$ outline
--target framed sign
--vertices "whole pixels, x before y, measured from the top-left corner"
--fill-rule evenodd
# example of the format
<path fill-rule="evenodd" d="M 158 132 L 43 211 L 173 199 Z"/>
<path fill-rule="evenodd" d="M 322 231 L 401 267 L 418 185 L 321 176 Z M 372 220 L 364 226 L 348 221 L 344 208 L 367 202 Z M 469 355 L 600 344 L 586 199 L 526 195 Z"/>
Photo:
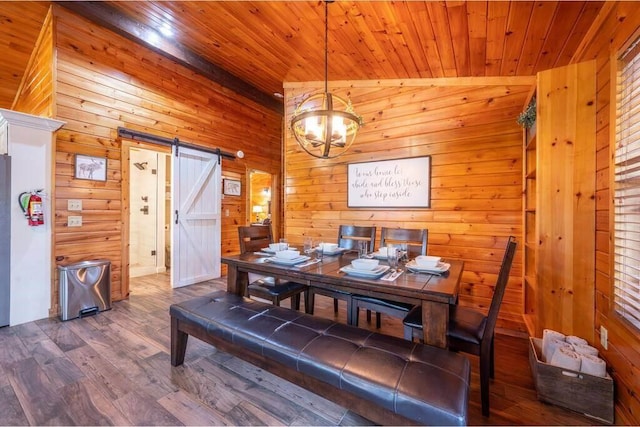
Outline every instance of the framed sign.
<path fill-rule="evenodd" d="M 431 156 L 358 163 L 348 164 L 348 207 L 392 208 L 396 207 L 411 208 L 421 208 L 430 207 L 430 182 Z"/>
<path fill-rule="evenodd" d="M 107 159 L 103 157 L 98 157 L 76 154 L 75 157 L 75 178 L 92 180 L 97 181 L 106 181 L 107 174 Z"/>
<path fill-rule="evenodd" d="M 225 195 L 229 195 L 240 196 L 241 194 L 241 183 L 239 180 L 229 179 L 224 179 L 223 182 L 223 192 Z"/>

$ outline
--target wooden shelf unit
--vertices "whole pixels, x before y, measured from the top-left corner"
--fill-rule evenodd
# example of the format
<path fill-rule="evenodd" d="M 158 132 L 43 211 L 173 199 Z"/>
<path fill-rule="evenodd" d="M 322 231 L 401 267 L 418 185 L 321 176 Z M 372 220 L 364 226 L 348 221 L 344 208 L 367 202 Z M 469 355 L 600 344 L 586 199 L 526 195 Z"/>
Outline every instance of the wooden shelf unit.
<path fill-rule="evenodd" d="M 523 134 L 523 319 L 531 336 L 542 337 L 543 329 L 553 329 L 566 334 L 578 335 L 593 343 L 594 333 L 594 269 L 595 233 L 591 232 L 595 223 L 595 202 L 596 76 L 595 61 L 588 61 L 538 73 L 536 90 L 537 98 L 536 124 Z"/>

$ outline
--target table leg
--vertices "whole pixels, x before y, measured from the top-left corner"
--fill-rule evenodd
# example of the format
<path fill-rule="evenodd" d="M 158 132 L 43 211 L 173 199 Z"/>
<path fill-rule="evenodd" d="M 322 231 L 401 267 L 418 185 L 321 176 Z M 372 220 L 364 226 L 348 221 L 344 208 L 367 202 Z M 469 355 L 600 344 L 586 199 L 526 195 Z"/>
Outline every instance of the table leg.
<path fill-rule="evenodd" d="M 248 284 L 248 272 L 239 272 L 237 265 L 231 265 L 228 265 L 227 274 L 227 291 L 244 297 Z"/>
<path fill-rule="evenodd" d="M 449 304 L 423 300 L 422 305 L 422 320 L 424 339 L 424 343 L 426 344 L 443 348 L 447 348 L 447 331 L 449 319 Z"/>

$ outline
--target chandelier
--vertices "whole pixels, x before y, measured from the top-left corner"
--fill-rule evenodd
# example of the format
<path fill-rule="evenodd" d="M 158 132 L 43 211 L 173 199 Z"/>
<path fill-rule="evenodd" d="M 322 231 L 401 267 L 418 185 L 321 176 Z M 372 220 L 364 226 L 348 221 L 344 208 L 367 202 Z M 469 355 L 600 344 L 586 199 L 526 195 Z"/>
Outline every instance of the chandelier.
<path fill-rule="evenodd" d="M 320 158 L 334 158 L 346 152 L 353 142 L 359 128 L 362 124 L 362 119 L 354 112 L 351 102 L 328 92 L 328 4 L 332 0 L 326 0 L 325 5 L 325 79 L 324 92 L 310 96 L 297 107 L 291 119 L 291 129 L 299 145 L 310 155 Z"/>

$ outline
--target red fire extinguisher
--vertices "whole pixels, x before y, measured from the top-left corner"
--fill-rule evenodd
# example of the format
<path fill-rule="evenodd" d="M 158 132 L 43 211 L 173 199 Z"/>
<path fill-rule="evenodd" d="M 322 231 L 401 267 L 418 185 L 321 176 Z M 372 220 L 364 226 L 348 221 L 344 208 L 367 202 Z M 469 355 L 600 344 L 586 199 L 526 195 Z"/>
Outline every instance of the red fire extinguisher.
<path fill-rule="evenodd" d="M 30 192 L 24 192 L 19 195 L 19 204 L 28 221 L 28 226 L 38 226 L 44 224 L 44 215 L 42 203 L 42 198 L 40 194 L 41 190 L 37 190 Z"/>

